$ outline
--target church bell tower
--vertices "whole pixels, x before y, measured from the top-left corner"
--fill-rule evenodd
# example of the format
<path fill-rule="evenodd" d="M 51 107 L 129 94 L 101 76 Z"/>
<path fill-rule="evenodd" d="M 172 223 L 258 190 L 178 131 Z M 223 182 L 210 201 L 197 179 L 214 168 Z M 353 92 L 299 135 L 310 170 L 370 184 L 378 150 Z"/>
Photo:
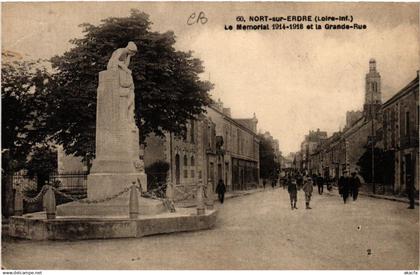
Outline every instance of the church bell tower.
<path fill-rule="evenodd" d="M 376 118 L 377 114 L 381 107 L 382 102 L 381 95 L 381 77 L 379 73 L 376 69 L 376 63 L 375 59 L 370 59 L 369 64 L 369 71 L 366 75 L 365 98 L 364 109 L 363 107 L 364 116 L 368 119 Z"/>

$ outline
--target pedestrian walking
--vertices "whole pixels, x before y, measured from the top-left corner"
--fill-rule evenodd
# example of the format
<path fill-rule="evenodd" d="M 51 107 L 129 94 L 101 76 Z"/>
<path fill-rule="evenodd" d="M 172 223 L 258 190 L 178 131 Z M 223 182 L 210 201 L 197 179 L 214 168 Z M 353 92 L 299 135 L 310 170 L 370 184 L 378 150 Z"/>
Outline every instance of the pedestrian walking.
<path fill-rule="evenodd" d="M 318 191 L 319 195 L 322 195 L 323 194 L 324 178 L 320 175 L 317 176 L 317 180 L 316 182 L 318 187 Z"/>
<path fill-rule="evenodd" d="M 303 184 L 303 179 L 304 179 L 302 175 L 302 174 L 299 173 L 296 177 L 297 181 L 298 188 L 301 188 Z"/>
<path fill-rule="evenodd" d="M 263 187 L 265 190 L 266 183 L 266 179 L 263 179 Z"/>
<path fill-rule="evenodd" d="M 313 174 L 312 175 L 312 181 L 314 186 L 318 185 L 317 184 L 317 174 L 315 173 Z"/>
<path fill-rule="evenodd" d="M 409 205 L 408 209 L 414 209 L 415 207 L 415 188 L 410 174 L 407 174 L 406 178 L 407 180 L 406 189 L 409 200 Z"/>
<path fill-rule="evenodd" d="M 218 194 L 219 201 L 223 204 L 224 200 L 224 195 L 226 191 L 226 187 L 222 179 L 220 179 L 216 188 L 216 191 Z"/>
<path fill-rule="evenodd" d="M 338 184 L 339 188 L 339 192 L 343 199 L 343 200 L 345 204 L 349 195 L 349 179 L 347 175 L 347 171 L 344 171 L 342 176 L 339 179 Z"/>
<path fill-rule="evenodd" d="M 297 200 L 297 183 L 296 179 L 291 179 L 289 182 L 288 187 L 288 191 L 290 198 L 291 210 L 298 209 L 296 206 Z"/>
<path fill-rule="evenodd" d="M 273 177 L 271 180 L 272 189 L 273 188 L 274 189 L 276 185 L 276 181 Z"/>
<path fill-rule="evenodd" d="M 358 176 L 357 176 L 356 172 L 353 172 L 350 181 L 351 184 L 350 185 L 352 191 L 351 192 L 353 197 L 353 201 L 356 201 L 358 196 L 360 185 L 361 187 L 361 183 Z"/>
<path fill-rule="evenodd" d="M 327 190 L 331 192 L 332 190 L 332 180 L 329 176 L 328 174 L 325 179 L 327 186 Z"/>
<path fill-rule="evenodd" d="M 313 190 L 313 182 L 312 178 L 308 177 L 306 181 L 304 181 L 303 189 L 305 193 L 305 197 L 306 209 L 313 209 L 309 206 L 311 198 Z"/>

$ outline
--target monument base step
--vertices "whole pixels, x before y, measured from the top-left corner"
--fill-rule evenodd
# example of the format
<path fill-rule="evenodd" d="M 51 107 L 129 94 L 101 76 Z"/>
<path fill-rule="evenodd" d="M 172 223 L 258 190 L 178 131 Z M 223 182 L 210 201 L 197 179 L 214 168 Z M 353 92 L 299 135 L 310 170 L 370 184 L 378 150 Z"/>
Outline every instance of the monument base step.
<path fill-rule="evenodd" d="M 132 173 L 128 174 L 108 173 L 92 173 L 88 175 L 87 182 L 87 195 L 90 200 L 97 199 L 101 199 L 112 196 L 122 191 L 126 188 L 131 186 L 133 183 L 138 184 L 138 180 L 141 182 L 142 190 L 147 192 L 147 177 L 145 173 Z M 120 197 L 130 197 L 128 192 Z"/>
<path fill-rule="evenodd" d="M 128 198 L 118 198 L 107 202 L 99 203 L 89 203 L 91 204 L 76 202 L 72 202 L 64 204 L 57 206 L 57 216 L 101 216 L 105 217 L 112 216 L 129 216 L 129 205 Z M 139 200 L 139 207 L 141 215 L 154 215 L 163 213 L 168 211 L 160 200 L 145 198 L 141 197 Z"/>
<path fill-rule="evenodd" d="M 106 217 L 94 216 L 88 217 L 62 216 L 58 216 L 54 219 L 46 219 L 46 212 L 40 212 L 29 214 L 22 216 L 14 216 L 10 218 L 9 235 L 13 237 L 34 240 L 73 240 L 96 239 L 125 238 L 139 238 L 144 236 L 169 233 L 210 229 L 215 225 L 217 214 L 217 210 L 209 210 L 202 215 L 197 215 L 197 209 L 177 209 L 176 213 L 164 213 L 152 216 L 142 215 L 135 219 L 130 219 L 126 216 L 116 217 Z"/>

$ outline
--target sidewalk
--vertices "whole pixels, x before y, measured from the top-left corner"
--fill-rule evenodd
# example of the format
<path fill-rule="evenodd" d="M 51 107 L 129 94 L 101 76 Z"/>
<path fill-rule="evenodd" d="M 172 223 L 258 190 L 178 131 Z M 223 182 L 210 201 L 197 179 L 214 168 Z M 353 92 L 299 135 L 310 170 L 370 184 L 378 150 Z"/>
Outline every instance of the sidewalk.
<path fill-rule="evenodd" d="M 400 197 L 388 195 L 382 195 L 370 193 L 362 191 L 359 191 L 359 195 L 366 196 L 374 198 L 387 200 L 405 203 L 408 204 L 409 204 L 409 199 L 406 197 Z M 416 205 L 419 205 L 419 200 L 416 199 L 415 202 Z M 334 186 L 333 189 L 333 190 L 337 190 L 338 193 L 338 188 Z"/>
<path fill-rule="evenodd" d="M 367 196 L 375 198 L 389 200 L 394 201 L 401 202 L 409 204 L 409 199 L 404 197 L 400 197 L 385 195 L 381 195 L 369 193 L 363 192 L 359 192 L 360 195 Z M 419 200 L 416 199 L 415 202 L 416 205 L 419 205 Z"/>
<path fill-rule="evenodd" d="M 250 195 L 255 193 L 262 192 L 266 190 L 270 190 L 272 188 L 265 188 L 267 189 L 261 188 L 256 188 L 258 189 L 254 189 L 237 191 L 226 192 L 225 195 L 225 200 L 238 197 Z M 185 201 L 175 202 L 175 207 L 187 208 L 196 207 L 196 200 L 187 200 L 189 201 Z M 213 194 L 214 201 L 217 202 L 218 200 L 216 192 L 215 194 Z"/>

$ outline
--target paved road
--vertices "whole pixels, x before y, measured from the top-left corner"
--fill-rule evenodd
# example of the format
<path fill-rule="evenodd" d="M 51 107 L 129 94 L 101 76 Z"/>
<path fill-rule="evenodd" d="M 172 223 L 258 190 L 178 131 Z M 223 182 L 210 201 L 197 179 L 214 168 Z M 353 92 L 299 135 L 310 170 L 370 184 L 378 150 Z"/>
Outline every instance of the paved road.
<path fill-rule="evenodd" d="M 4 239 L 2 246 L 2 266 L 12 269 L 210 269 L 402 269 L 419 269 L 419 210 L 406 210 L 407 204 L 365 197 L 360 197 L 358 201 L 344 205 L 337 195 L 313 195 L 313 210 L 304 210 L 303 194 L 299 192 L 298 210 L 290 211 L 287 191 L 280 189 L 266 191 L 226 201 L 224 205 L 216 205 L 220 211 L 216 229 L 204 231 L 154 236 L 138 239 L 99 240 L 66 242 L 39 242 Z"/>

